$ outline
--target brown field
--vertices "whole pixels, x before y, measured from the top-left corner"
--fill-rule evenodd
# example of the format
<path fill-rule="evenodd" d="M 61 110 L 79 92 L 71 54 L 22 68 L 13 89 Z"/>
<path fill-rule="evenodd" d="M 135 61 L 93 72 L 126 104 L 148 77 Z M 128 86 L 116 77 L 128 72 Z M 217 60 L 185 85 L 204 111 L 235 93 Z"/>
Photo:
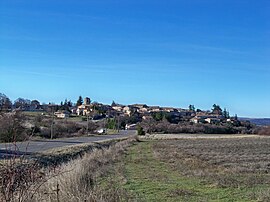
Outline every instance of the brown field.
<path fill-rule="evenodd" d="M 228 138 L 224 139 L 191 139 L 173 140 L 169 140 L 162 142 L 157 143 L 157 150 L 161 152 L 160 150 L 163 146 L 166 151 L 162 151 L 169 155 L 174 154 L 181 158 L 181 157 L 185 156 L 185 158 L 195 158 L 199 161 L 202 161 L 206 164 L 211 165 L 216 167 L 221 166 L 225 169 L 236 172 L 257 173 L 270 173 L 270 138 L 231 138 L 233 139 Z"/>
<path fill-rule="evenodd" d="M 231 138 L 226 138 L 224 139 L 187 139 L 162 141 L 156 142 L 154 146 L 154 151 L 161 160 L 168 163 L 175 170 L 186 176 L 193 177 L 212 183 L 213 186 L 223 188 L 247 188 L 265 187 L 270 186 L 270 138 Z"/>

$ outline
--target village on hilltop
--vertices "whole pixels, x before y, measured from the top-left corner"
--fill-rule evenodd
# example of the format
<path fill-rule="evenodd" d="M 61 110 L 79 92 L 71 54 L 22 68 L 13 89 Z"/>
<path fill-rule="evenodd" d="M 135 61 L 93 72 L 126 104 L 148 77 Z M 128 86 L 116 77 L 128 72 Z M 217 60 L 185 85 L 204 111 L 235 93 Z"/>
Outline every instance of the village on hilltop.
<path fill-rule="evenodd" d="M 205 110 L 195 109 L 194 105 L 190 105 L 188 109 L 156 106 L 149 106 L 146 104 L 138 104 L 124 105 L 116 103 L 113 101 L 111 105 L 108 105 L 96 102 L 92 102 L 88 96 L 83 99 L 80 95 L 78 102 L 74 104 L 66 100 L 59 104 L 47 103 L 40 104 L 39 100 L 29 100 L 20 98 L 15 100 L 14 104 L 2 101 L 1 108 L 2 111 L 16 110 L 25 111 L 49 113 L 60 119 L 67 119 L 71 117 L 78 116 L 89 118 L 91 120 L 101 120 L 105 118 L 126 117 L 136 117 L 136 120 L 125 126 L 129 129 L 136 126 L 136 123 L 145 120 L 154 119 L 158 121 L 166 117 L 171 123 L 188 122 L 196 124 L 201 123 L 215 124 L 227 122 L 232 124 L 237 123 L 237 116 L 231 117 L 226 109 L 222 110 L 219 105 L 214 104 L 212 110 Z M 2 95 L 2 100 L 4 96 Z M 6 97 L 6 99 L 10 99 Z"/>

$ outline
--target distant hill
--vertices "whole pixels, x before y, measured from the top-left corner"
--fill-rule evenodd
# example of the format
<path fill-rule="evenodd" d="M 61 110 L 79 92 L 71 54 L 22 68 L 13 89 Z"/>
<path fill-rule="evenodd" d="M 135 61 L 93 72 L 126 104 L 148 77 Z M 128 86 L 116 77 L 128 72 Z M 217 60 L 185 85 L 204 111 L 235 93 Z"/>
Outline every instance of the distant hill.
<path fill-rule="evenodd" d="M 244 121 L 249 121 L 254 124 L 263 126 L 267 126 L 269 125 L 270 127 L 270 118 L 248 118 L 242 117 L 238 119 Z"/>

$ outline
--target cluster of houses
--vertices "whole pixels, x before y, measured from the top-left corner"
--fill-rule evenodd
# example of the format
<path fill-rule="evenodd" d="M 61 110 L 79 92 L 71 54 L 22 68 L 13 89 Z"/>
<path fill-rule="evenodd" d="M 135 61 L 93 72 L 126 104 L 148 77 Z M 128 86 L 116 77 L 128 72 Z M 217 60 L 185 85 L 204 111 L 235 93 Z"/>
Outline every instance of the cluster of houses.
<path fill-rule="evenodd" d="M 76 108 L 73 112 L 74 114 L 79 115 L 85 116 L 93 114 L 97 109 L 102 112 L 106 114 L 106 116 L 112 117 L 119 116 L 131 116 L 137 114 L 141 116 L 144 120 L 152 118 L 152 113 L 165 112 L 176 118 L 181 119 L 195 123 L 206 123 L 215 124 L 221 122 L 232 122 L 237 121 L 233 118 L 225 118 L 222 114 L 214 112 L 208 111 L 198 111 L 186 109 L 169 107 L 152 106 L 148 106 L 145 104 L 141 104 L 123 105 L 114 103 L 111 105 L 105 105 L 98 103 L 91 103 L 89 98 L 85 98 L 84 103 Z"/>
<path fill-rule="evenodd" d="M 195 114 L 197 115 L 190 119 L 191 122 L 196 123 L 206 123 L 215 124 L 220 122 L 225 119 L 224 118 L 222 115 L 210 113 L 200 112 L 199 112 Z"/>
<path fill-rule="evenodd" d="M 123 105 L 114 103 L 111 105 L 106 105 L 96 102 L 92 103 L 90 98 L 86 97 L 81 105 L 77 106 L 70 106 L 63 110 L 59 105 L 53 104 L 41 104 L 36 100 L 31 101 L 28 105 L 24 105 L 23 108 L 21 106 L 21 110 L 26 111 L 42 111 L 54 114 L 57 118 L 69 118 L 71 115 L 76 116 L 89 116 L 97 119 L 106 117 L 127 116 L 132 116 L 135 114 L 139 115 L 143 120 L 151 119 L 154 113 L 164 112 L 175 118 L 179 120 L 183 120 L 195 123 L 206 123 L 215 124 L 221 122 L 232 122 L 237 121 L 233 118 L 225 118 L 221 113 L 217 113 L 212 111 L 198 111 L 187 109 L 168 107 L 152 106 L 148 106 L 144 104 Z"/>
<path fill-rule="evenodd" d="M 222 114 L 209 111 L 201 111 L 197 112 L 194 110 L 185 109 L 179 108 L 166 107 L 154 106 L 148 106 L 145 104 L 135 104 L 133 105 L 127 105 L 129 106 L 120 105 L 112 106 L 113 109 L 121 113 L 126 115 L 131 116 L 131 114 L 135 112 L 139 113 L 142 117 L 143 119 L 147 119 L 151 118 L 153 113 L 164 112 L 168 113 L 170 116 L 175 118 L 179 120 L 181 119 L 195 123 L 207 123 L 214 124 L 222 122 L 232 122 L 236 121 L 235 118 L 227 118 L 222 115 Z"/>

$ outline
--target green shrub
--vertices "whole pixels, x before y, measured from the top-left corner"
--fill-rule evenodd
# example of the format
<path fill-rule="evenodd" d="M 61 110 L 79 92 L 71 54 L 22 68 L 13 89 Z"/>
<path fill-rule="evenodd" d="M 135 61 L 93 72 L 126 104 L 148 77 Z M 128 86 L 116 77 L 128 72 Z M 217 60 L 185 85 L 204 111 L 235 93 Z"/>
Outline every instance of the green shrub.
<path fill-rule="evenodd" d="M 141 136 L 146 134 L 145 133 L 145 132 L 141 126 L 138 126 L 137 129 L 137 134 Z"/>

